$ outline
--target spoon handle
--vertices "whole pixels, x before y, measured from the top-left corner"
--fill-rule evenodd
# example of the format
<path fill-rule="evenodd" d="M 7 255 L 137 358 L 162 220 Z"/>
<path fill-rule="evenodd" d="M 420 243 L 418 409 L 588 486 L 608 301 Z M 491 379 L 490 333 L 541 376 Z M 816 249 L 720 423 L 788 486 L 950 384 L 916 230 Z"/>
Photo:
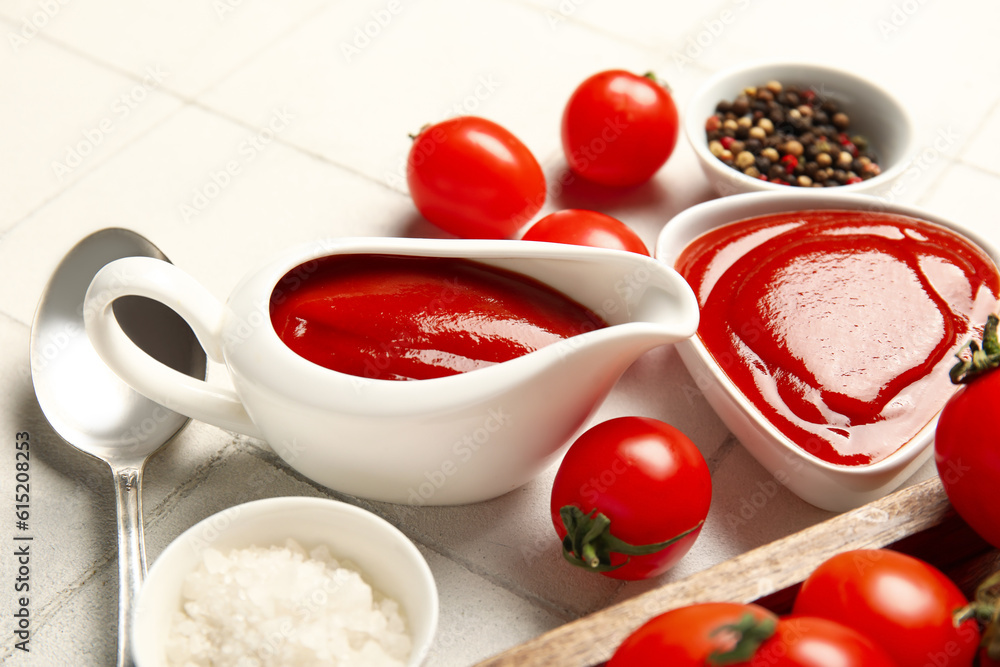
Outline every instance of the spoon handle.
<path fill-rule="evenodd" d="M 133 667 L 131 644 L 132 609 L 146 572 L 146 566 L 141 511 L 141 481 L 142 465 L 114 467 L 118 532 L 119 566 L 118 667 Z"/>

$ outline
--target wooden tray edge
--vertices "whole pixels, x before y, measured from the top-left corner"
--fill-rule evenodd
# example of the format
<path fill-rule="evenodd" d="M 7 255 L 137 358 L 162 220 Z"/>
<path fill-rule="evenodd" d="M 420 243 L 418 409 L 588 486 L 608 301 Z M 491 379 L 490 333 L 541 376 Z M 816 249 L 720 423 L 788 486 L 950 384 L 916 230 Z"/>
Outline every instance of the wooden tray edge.
<path fill-rule="evenodd" d="M 934 477 L 855 509 L 671 583 L 572 621 L 477 664 L 476 667 L 524 667 L 560 665 L 590 667 L 607 661 L 621 641 L 648 619 L 665 611 L 698 602 L 713 601 L 754 602 L 792 590 L 819 564 L 837 553 L 853 549 L 880 548 L 895 544 L 942 524 L 950 517 L 955 518 L 939 478 Z M 974 550 L 985 551 L 990 547 L 973 535 Z M 996 565 L 995 553 L 982 564 L 974 572 Z"/>

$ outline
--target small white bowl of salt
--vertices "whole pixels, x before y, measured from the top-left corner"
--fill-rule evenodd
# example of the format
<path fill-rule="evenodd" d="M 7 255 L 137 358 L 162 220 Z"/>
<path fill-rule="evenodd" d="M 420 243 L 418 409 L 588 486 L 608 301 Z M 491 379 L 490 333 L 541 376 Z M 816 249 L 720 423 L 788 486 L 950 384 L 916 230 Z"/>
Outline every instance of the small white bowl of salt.
<path fill-rule="evenodd" d="M 135 609 L 132 638 L 134 660 L 139 667 L 258 665 L 265 667 L 331 665 L 381 667 L 416 667 L 424 662 L 433 640 L 438 620 L 438 595 L 431 571 L 417 548 L 402 532 L 380 517 L 350 504 L 322 498 L 280 497 L 255 501 L 229 508 L 196 524 L 173 541 L 154 562 L 141 589 Z"/>

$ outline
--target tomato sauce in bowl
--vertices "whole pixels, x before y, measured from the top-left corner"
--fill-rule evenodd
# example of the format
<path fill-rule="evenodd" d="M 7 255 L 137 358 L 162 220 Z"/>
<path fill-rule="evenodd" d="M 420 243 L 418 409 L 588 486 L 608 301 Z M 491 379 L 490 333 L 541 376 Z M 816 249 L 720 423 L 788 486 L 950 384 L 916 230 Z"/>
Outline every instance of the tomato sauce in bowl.
<path fill-rule="evenodd" d="M 554 289 L 526 276 L 469 260 L 453 258 L 353 254 L 328 256 L 297 268 L 285 276 L 272 293 L 270 304 L 271 321 L 280 339 L 297 354 L 317 364 L 347 374 L 374 379 L 403 380 L 429 379 L 467 372 L 513 359 L 574 335 L 607 326 L 598 315 Z"/>
<path fill-rule="evenodd" d="M 674 264 L 697 294 L 702 315 L 697 335 L 724 372 L 764 417 L 800 448 L 829 463 L 856 467 L 881 461 L 912 439 L 937 413 L 954 390 L 947 375 L 954 353 L 997 306 L 1000 282 L 995 264 L 981 248 L 947 228 L 908 216 L 859 210 L 821 210 L 764 215 L 723 225 L 698 237 L 686 247 Z"/>

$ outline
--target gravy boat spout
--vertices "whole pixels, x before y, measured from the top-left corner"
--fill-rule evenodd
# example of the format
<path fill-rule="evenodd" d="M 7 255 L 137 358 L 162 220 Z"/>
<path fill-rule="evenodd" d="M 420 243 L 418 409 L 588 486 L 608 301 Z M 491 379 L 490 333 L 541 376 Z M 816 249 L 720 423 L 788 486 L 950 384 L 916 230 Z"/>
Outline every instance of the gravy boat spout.
<path fill-rule="evenodd" d="M 125 260 L 108 265 L 92 282 L 86 305 L 88 332 L 102 358 L 136 390 L 174 410 L 215 425 L 266 440 L 288 464 L 307 477 L 334 490 L 376 500 L 415 504 L 461 504 L 494 498 L 529 481 L 553 462 L 635 359 L 649 349 L 689 338 L 697 329 L 699 313 L 696 298 L 687 283 L 673 269 L 649 257 L 623 251 L 525 241 L 351 238 L 316 242 L 291 249 L 242 280 L 224 305 L 186 274 L 167 262 Z M 284 276 L 322 257 L 341 254 L 372 254 L 467 259 L 528 276 L 563 293 L 600 316 L 609 326 L 587 331 L 502 363 L 446 377 L 406 381 L 367 378 L 333 371 L 301 358 L 281 341 L 268 317 L 270 297 Z M 234 389 L 182 377 L 137 350 L 118 328 L 110 304 L 125 293 L 151 297 L 171 305 L 186 319 L 211 357 L 227 365 Z"/>

